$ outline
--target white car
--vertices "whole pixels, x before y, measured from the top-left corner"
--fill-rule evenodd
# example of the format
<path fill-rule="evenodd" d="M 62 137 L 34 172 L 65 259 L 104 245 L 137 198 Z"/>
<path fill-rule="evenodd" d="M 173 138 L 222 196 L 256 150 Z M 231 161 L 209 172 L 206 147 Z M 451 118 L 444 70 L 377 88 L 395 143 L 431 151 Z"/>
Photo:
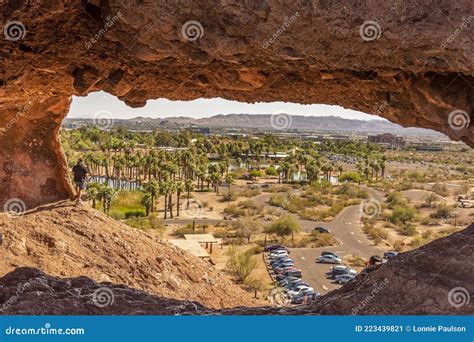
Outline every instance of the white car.
<path fill-rule="evenodd" d="M 311 287 L 302 285 L 297 287 L 293 290 L 288 290 L 287 292 L 290 297 L 296 297 L 301 295 L 314 293 L 314 289 Z"/>
<path fill-rule="evenodd" d="M 342 259 L 333 255 L 323 255 L 319 257 L 318 261 L 321 263 L 327 263 L 338 264 L 342 264 Z"/>
<path fill-rule="evenodd" d="M 270 258 L 275 258 L 288 257 L 288 252 L 283 250 L 278 250 L 280 251 L 271 252 L 270 254 Z"/>
<path fill-rule="evenodd" d="M 355 278 L 355 275 L 353 274 L 341 274 L 343 275 L 339 275 L 335 276 L 335 281 L 340 284 L 345 284 L 351 281 Z"/>

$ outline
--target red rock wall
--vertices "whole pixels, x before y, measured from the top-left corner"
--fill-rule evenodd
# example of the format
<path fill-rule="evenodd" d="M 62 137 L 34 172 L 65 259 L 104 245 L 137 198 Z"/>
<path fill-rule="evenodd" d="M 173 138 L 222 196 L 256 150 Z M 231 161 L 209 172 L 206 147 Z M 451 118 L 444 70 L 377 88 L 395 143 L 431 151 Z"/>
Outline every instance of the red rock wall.
<path fill-rule="evenodd" d="M 242 101 L 288 101 L 307 104 L 316 103 L 335 104 L 384 117 L 401 125 L 431 128 L 474 146 L 473 112 L 474 108 L 474 14 L 472 0 L 355 1 L 351 0 L 322 1 L 299 0 L 293 1 L 261 0 L 230 1 L 144 0 L 59 1 L 55 0 L 8 0 L 1 3 L 0 18 L 5 32 L 0 49 L 0 132 L 15 118 L 17 110 L 33 100 L 33 108 L 43 108 L 57 99 L 66 102 L 71 95 L 83 95 L 100 90 L 114 94 L 131 106 L 144 106 L 147 100 L 163 97 L 175 100 L 218 97 Z M 54 133 L 69 106 L 59 104 L 53 111 L 39 109 L 33 116 L 37 121 L 21 120 L 15 124 L 16 129 L 0 136 L 0 146 L 4 146 L 0 160 L 0 170 L 19 169 L 12 175 L 2 170 L 0 204 L 7 198 L 25 196 L 32 205 L 69 196 L 69 187 L 65 178 L 64 162 Z M 26 136 L 19 128 L 40 134 L 46 128 L 47 136 Z M 30 138 L 42 141 L 29 151 Z"/>

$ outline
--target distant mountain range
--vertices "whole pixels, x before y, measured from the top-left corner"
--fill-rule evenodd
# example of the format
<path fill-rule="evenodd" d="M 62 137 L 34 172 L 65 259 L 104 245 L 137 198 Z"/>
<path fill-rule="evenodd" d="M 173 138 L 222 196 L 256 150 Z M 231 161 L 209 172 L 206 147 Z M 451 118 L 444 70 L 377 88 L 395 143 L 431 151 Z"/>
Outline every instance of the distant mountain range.
<path fill-rule="evenodd" d="M 127 126 L 137 129 L 146 129 L 161 128 L 170 129 L 192 127 L 201 127 L 237 129 L 248 129 L 284 131 L 291 131 L 338 132 L 383 133 L 391 133 L 406 136 L 440 136 L 441 134 L 431 130 L 419 128 L 404 128 L 399 125 L 390 122 L 386 120 L 360 120 L 348 119 L 332 116 L 307 116 L 280 114 L 275 115 L 269 114 L 232 114 L 222 115 L 196 119 L 185 117 L 154 118 L 144 117 L 137 117 L 125 120 L 116 120 L 115 123 Z M 85 120 L 87 119 L 66 119 L 68 122 Z"/>

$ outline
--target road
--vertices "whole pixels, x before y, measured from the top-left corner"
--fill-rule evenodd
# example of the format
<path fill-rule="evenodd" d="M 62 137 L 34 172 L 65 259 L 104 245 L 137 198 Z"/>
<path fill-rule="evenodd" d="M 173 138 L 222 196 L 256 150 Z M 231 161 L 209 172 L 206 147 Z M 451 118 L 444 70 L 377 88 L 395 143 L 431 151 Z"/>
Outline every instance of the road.
<path fill-rule="evenodd" d="M 316 222 L 304 220 L 293 214 L 292 215 L 298 219 L 303 230 L 310 231 L 318 226 L 323 226 L 329 228 L 333 236 L 339 241 L 340 245 L 331 247 L 313 248 L 292 248 L 289 255 L 293 258 L 296 267 L 301 269 L 303 274 L 303 279 L 318 292 L 324 294 L 340 286 L 333 283 L 325 277 L 331 265 L 327 264 L 321 264 L 314 262 L 320 255 L 322 251 L 331 251 L 336 253 L 342 257 L 355 254 L 366 259 L 375 254 L 380 255 L 386 250 L 374 245 L 365 235 L 361 229 L 361 215 L 360 204 L 348 207 L 341 211 L 337 217 L 331 222 Z M 384 201 L 383 193 L 371 188 L 363 187 L 369 194 L 370 198 L 380 202 Z M 254 202 L 263 204 L 268 207 L 277 208 L 267 204 L 271 194 L 263 194 L 254 198 Z"/>

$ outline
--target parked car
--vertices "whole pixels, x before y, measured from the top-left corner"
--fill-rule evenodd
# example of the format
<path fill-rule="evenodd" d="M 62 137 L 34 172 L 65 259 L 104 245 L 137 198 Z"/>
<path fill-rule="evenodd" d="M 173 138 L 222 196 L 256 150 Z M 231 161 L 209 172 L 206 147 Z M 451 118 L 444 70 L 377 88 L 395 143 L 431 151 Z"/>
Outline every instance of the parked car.
<path fill-rule="evenodd" d="M 282 273 L 276 274 L 275 279 L 276 277 L 277 282 L 282 280 L 288 277 L 296 277 L 301 279 L 302 275 L 302 274 L 301 270 L 297 269 L 291 269 L 293 270 L 288 270 Z"/>
<path fill-rule="evenodd" d="M 290 261 L 285 261 L 287 262 L 279 263 L 272 265 L 273 270 L 274 269 L 288 267 L 295 267 L 294 262 Z"/>
<path fill-rule="evenodd" d="M 355 275 L 351 274 L 343 274 L 335 276 L 335 281 L 340 284 L 345 284 L 351 281 L 355 278 Z"/>
<path fill-rule="evenodd" d="M 397 256 L 398 254 L 398 252 L 394 251 L 388 251 L 383 254 L 383 258 L 386 259 L 391 259 Z"/>
<path fill-rule="evenodd" d="M 270 253 L 270 257 L 272 258 L 279 257 L 285 256 L 283 257 L 288 257 L 288 252 L 283 250 L 279 250 L 277 251 L 273 251 Z"/>
<path fill-rule="evenodd" d="M 357 275 L 357 271 L 354 270 L 347 266 L 339 265 L 338 266 L 334 266 L 330 268 L 330 272 L 329 272 L 331 277 L 334 278 L 338 275 L 348 274 L 355 275 L 353 276 Z"/>
<path fill-rule="evenodd" d="M 287 251 L 287 248 L 282 245 L 277 244 L 273 244 L 273 245 L 266 246 L 264 249 L 265 251 L 270 252 L 276 250 L 283 250 Z"/>
<path fill-rule="evenodd" d="M 314 231 L 318 231 L 320 233 L 330 233 L 330 230 L 328 228 L 320 226 L 319 226 L 315 228 L 314 227 Z"/>
<path fill-rule="evenodd" d="M 332 255 L 321 255 L 317 261 L 320 263 L 327 263 L 338 264 L 342 264 L 342 259 L 338 257 L 336 257 Z"/>
<path fill-rule="evenodd" d="M 280 263 L 282 263 L 289 260 L 288 256 L 283 256 L 279 257 L 274 257 L 269 260 L 270 264 L 272 265 L 276 265 Z"/>
<path fill-rule="evenodd" d="M 300 304 L 305 303 L 305 299 L 307 304 L 308 302 L 315 301 L 318 297 L 322 296 L 318 293 L 313 292 L 311 293 L 307 293 L 296 296 L 291 297 L 291 303 L 294 304 Z"/>
<path fill-rule="evenodd" d="M 321 256 L 331 255 L 335 257 L 340 258 L 336 253 L 331 252 L 327 251 L 323 251 L 321 254 Z"/>
<path fill-rule="evenodd" d="M 298 281 L 291 282 L 284 287 L 289 290 L 294 290 L 302 286 L 310 287 L 309 286 L 309 284 L 305 282 L 300 279 L 298 279 Z"/>
<path fill-rule="evenodd" d="M 301 279 L 296 277 L 287 277 L 279 281 L 277 281 L 277 285 L 284 287 L 288 284 L 289 284 L 295 281 L 301 281 Z"/>
<path fill-rule="evenodd" d="M 295 297 L 307 295 L 310 295 L 314 293 L 314 289 L 312 287 L 306 286 L 299 286 L 292 290 L 288 290 L 287 292 L 290 297 Z"/>
<path fill-rule="evenodd" d="M 290 269 L 292 270 L 288 270 L 283 274 L 287 277 L 292 276 L 300 278 L 302 277 L 302 273 L 301 270 L 297 269 Z"/>
<path fill-rule="evenodd" d="M 287 271 L 296 270 L 295 266 L 293 265 L 289 265 L 287 266 L 282 266 L 276 267 L 272 270 L 276 273 L 279 274 L 287 272 Z"/>
<path fill-rule="evenodd" d="M 277 285 L 283 287 L 284 287 L 289 284 L 290 284 L 294 281 L 298 281 L 302 280 L 300 278 L 292 277 L 287 277 L 279 281 L 277 281 Z"/>

